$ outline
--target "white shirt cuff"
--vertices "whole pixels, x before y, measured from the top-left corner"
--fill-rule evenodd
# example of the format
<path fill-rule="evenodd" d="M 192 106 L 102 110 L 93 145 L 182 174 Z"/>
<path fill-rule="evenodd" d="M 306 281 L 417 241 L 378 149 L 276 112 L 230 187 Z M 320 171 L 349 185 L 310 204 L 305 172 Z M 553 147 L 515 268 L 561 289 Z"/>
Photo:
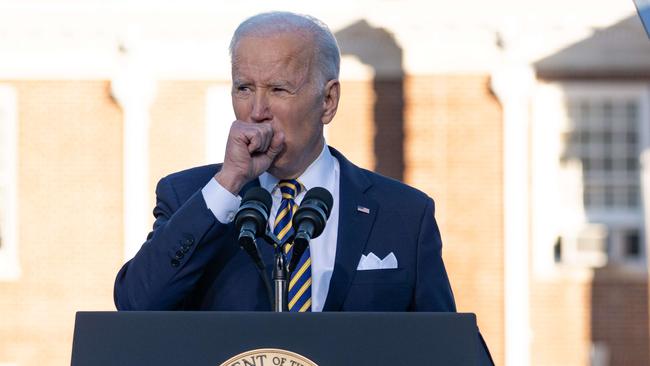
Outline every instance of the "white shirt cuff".
<path fill-rule="evenodd" d="M 241 197 L 233 195 L 232 193 L 224 188 L 213 178 L 202 188 L 202 194 L 207 206 L 219 222 L 225 224 L 232 222 L 241 203 Z"/>

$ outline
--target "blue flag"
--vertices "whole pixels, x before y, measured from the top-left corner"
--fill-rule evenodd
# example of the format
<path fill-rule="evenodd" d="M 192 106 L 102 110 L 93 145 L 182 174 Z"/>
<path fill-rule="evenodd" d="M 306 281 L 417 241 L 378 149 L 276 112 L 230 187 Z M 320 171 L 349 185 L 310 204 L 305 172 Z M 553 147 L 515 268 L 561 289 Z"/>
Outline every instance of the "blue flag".
<path fill-rule="evenodd" d="M 650 39 L 650 0 L 634 0 L 634 2 L 643 25 L 648 36 Z"/>

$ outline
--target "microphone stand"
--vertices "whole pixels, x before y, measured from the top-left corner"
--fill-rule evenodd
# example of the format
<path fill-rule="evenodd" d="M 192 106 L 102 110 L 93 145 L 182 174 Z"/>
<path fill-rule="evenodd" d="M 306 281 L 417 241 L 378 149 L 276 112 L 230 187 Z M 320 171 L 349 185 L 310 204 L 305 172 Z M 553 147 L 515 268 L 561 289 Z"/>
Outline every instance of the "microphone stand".
<path fill-rule="evenodd" d="M 272 279 L 274 286 L 274 300 L 272 304 L 274 312 L 288 312 L 287 296 L 287 292 L 289 277 L 286 256 L 284 252 L 284 246 L 289 242 L 293 242 L 293 235 L 289 238 L 283 244 L 268 228 L 265 237 L 266 241 L 272 244 L 275 248 L 274 255 L 274 265 L 272 275 Z"/>
<path fill-rule="evenodd" d="M 274 312 L 285 312 L 288 310 L 287 305 L 287 292 L 288 272 L 286 266 L 286 258 L 280 246 L 276 246 L 273 274 L 274 292 Z"/>

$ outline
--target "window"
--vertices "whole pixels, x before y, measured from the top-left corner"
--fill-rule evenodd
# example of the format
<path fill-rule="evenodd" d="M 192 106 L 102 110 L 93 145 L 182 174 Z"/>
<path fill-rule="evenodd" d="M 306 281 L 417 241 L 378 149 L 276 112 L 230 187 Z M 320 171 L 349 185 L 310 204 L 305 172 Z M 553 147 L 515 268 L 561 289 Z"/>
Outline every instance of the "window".
<path fill-rule="evenodd" d="M 649 176 L 641 162 L 644 151 L 649 148 L 648 84 L 581 82 L 540 84 L 533 107 L 532 144 L 532 223 L 534 255 L 544 259 L 540 261 L 565 267 L 588 268 L 608 266 L 646 269 L 646 239 L 645 198 L 644 185 L 650 184 L 644 176 Z M 534 258 L 537 268 L 553 268 L 539 262 L 540 258 Z"/>
<path fill-rule="evenodd" d="M 17 130 L 16 95 L 14 89 L 8 86 L 0 85 L 0 280 L 16 280 L 20 275 L 20 268 L 18 259 L 17 236 L 17 147 Z"/>
<path fill-rule="evenodd" d="M 581 163 L 584 188 L 583 193 L 583 200 L 586 210 L 638 210 L 640 206 L 640 181 L 639 158 L 641 152 L 639 138 L 640 134 L 639 101 L 632 99 L 614 99 L 606 97 L 598 98 L 584 96 L 571 98 L 566 101 L 568 116 L 569 131 L 565 137 L 566 154 L 562 157 L 564 161 L 574 159 Z"/>
<path fill-rule="evenodd" d="M 580 184 L 577 191 L 582 191 L 578 198 L 585 221 L 580 225 L 563 227 L 562 242 L 569 246 L 561 248 L 560 261 L 566 263 L 582 264 L 595 267 L 616 264 L 632 264 L 645 262 L 644 227 L 641 170 L 640 160 L 642 151 L 647 144 L 643 115 L 648 102 L 645 93 L 622 87 L 595 85 L 570 85 L 565 88 L 563 105 L 565 118 L 561 141 L 563 152 L 560 158 L 560 170 L 574 170 Z"/>

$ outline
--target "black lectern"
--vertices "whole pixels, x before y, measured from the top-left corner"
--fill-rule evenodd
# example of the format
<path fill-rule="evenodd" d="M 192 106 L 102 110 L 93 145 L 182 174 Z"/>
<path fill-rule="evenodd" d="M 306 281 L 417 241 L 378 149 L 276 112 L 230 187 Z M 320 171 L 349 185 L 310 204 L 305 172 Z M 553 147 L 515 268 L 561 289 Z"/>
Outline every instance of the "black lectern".
<path fill-rule="evenodd" d="M 467 365 L 476 366 L 479 362 L 482 350 L 478 337 L 475 315 L 455 313 L 276 313 L 251 312 L 77 312 L 72 353 L 72 366 L 105 366 L 112 365 L 165 366 L 169 365 L 214 366 L 273 366 L 422 365 Z"/>

